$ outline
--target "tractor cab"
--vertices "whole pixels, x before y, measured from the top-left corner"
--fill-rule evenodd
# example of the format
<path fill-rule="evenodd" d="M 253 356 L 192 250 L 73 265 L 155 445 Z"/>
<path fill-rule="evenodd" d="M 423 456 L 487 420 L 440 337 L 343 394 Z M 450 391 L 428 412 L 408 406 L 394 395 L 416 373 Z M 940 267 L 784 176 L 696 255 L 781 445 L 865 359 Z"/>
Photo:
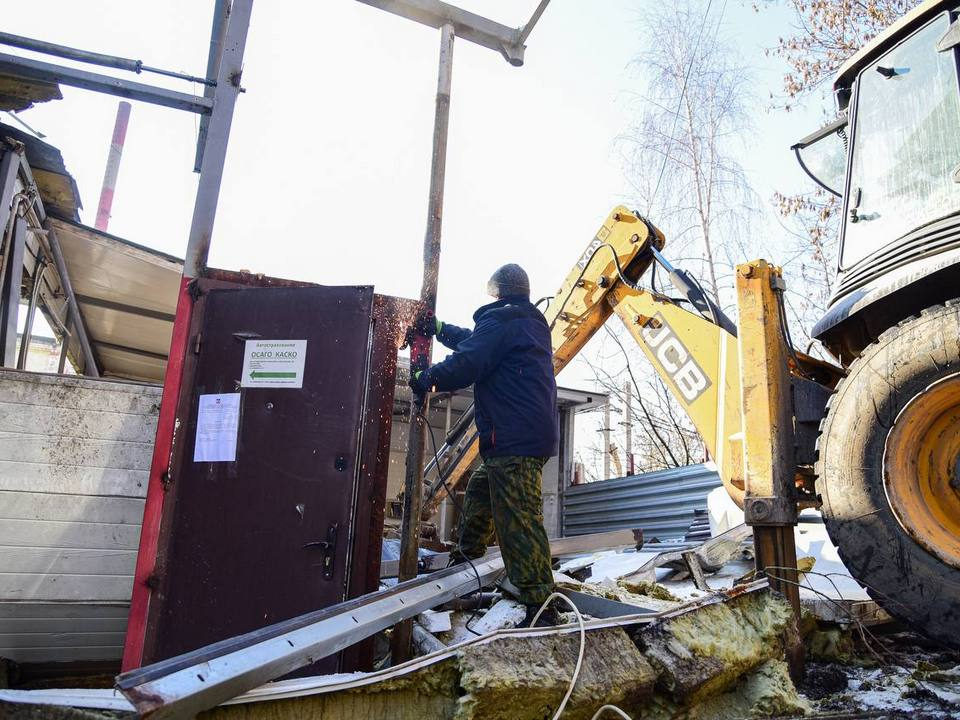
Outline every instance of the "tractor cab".
<path fill-rule="evenodd" d="M 792 146 L 803 169 L 821 188 L 841 199 L 843 211 L 839 229 L 838 277 L 828 311 L 813 332 L 845 365 L 885 329 L 928 306 L 956 297 L 960 273 L 960 80 L 957 75 L 960 32 L 957 1 L 929 0 L 911 11 L 851 58 L 840 70 L 834 86 L 839 118 Z"/>

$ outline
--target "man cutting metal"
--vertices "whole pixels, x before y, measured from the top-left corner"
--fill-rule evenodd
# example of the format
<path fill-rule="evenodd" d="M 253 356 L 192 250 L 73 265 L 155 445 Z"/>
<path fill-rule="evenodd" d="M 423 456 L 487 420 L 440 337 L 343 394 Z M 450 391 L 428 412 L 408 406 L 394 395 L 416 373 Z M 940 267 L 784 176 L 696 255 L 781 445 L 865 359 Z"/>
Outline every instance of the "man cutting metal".
<path fill-rule="evenodd" d="M 454 352 L 444 360 L 427 369 L 413 373 L 409 383 L 414 392 L 453 391 L 474 385 L 475 415 L 482 463 L 469 479 L 465 495 L 459 546 L 451 555 L 452 564 L 482 557 L 496 532 L 508 578 L 516 590 L 518 600 L 527 606 L 527 625 L 553 590 L 550 549 L 543 523 L 541 492 L 541 479 L 543 464 L 558 453 L 559 423 L 550 331 L 542 313 L 530 302 L 529 276 L 518 264 L 506 264 L 493 273 L 486 290 L 496 300 L 475 311 L 473 331 L 436 320 L 433 329 L 438 340 Z M 548 606 L 536 624 L 556 624 L 555 609 Z"/>

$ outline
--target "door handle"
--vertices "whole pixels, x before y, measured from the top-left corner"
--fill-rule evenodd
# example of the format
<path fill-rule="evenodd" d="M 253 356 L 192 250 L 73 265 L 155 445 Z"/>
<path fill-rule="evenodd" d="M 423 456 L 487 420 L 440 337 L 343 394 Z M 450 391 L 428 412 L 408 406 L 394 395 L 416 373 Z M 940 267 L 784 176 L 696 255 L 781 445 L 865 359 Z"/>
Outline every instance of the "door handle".
<path fill-rule="evenodd" d="M 328 580 L 333 579 L 335 566 L 336 543 L 338 527 L 338 523 L 333 523 L 328 528 L 326 540 L 309 542 L 303 545 L 303 549 L 320 549 L 322 553 L 321 559 L 323 579 Z"/>

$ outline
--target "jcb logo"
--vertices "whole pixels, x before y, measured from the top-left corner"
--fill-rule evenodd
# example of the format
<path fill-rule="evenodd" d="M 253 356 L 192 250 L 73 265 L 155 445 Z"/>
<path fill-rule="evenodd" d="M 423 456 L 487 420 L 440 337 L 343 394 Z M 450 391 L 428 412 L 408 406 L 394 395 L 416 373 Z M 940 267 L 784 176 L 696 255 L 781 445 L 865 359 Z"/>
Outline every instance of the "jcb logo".
<path fill-rule="evenodd" d="M 598 248 L 602 245 L 609 234 L 609 231 L 603 226 L 591 242 L 577 263 L 577 266 L 581 269 L 585 269 L 587 265 Z"/>
<path fill-rule="evenodd" d="M 646 322 L 641 332 L 642 337 L 676 386 L 687 403 L 692 403 L 709 387 L 711 383 L 689 352 L 660 313 Z"/>

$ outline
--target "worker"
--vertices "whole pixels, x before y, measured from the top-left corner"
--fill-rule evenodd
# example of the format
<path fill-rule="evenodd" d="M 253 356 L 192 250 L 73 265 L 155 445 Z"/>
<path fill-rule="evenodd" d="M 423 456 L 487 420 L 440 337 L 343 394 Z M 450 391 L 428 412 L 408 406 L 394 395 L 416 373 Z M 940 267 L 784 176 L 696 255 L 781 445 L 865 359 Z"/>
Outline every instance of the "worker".
<path fill-rule="evenodd" d="M 473 331 L 435 320 L 435 337 L 454 352 L 444 360 L 410 378 L 410 386 L 415 392 L 452 391 L 474 385 L 475 413 L 482 463 L 469 479 L 463 503 L 459 546 L 451 555 L 451 564 L 483 556 L 496 531 L 507 575 L 520 601 L 527 606 L 527 626 L 554 589 L 550 550 L 543 522 L 541 494 L 541 470 L 550 457 L 558 455 L 559 423 L 550 329 L 542 313 L 530 301 L 529 277 L 518 264 L 506 264 L 494 272 L 486 288 L 495 301 L 475 311 Z M 557 624 L 556 609 L 550 604 L 536 624 Z"/>

